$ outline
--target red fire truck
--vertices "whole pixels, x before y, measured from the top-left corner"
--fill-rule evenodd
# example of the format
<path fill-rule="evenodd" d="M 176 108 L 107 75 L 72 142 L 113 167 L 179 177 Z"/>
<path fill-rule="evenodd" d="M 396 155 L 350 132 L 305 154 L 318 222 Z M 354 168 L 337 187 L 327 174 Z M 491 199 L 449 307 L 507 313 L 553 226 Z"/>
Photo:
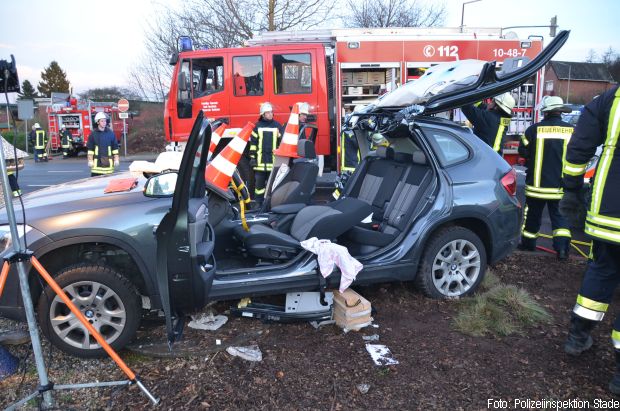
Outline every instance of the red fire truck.
<path fill-rule="evenodd" d="M 63 125 L 71 133 L 73 140 L 73 145 L 70 155 L 76 155 L 83 151 L 86 152 L 86 143 L 91 131 L 94 126 L 94 117 L 97 112 L 104 112 L 108 116 L 110 128 L 113 130 L 118 140 L 121 141 L 123 130 L 123 120 L 119 119 L 117 103 L 105 102 L 93 102 L 89 100 L 84 101 L 70 96 L 68 93 L 52 93 L 51 104 L 47 107 L 50 149 L 54 151 L 59 150 L 61 146 L 60 137 L 60 131 Z"/>
<path fill-rule="evenodd" d="M 268 100 L 274 106 L 274 117 L 281 122 L 286 122 L 293 104 L 299 101 L 308 102 L 312 109 L 311 121 L 316 123 L 318 130 L 315 143 L 317 154 L 328 156 L 333 161 L 326 161 L 326 167 L 334 168 L 342 118 L 358 104 L 368 104 L 378 96 L 408 81 L 415 81 L 425 69 L 441 62 L 465 59 L 496 60 L 499 68 L 507 58 L 525 57 L 531 59 L 541 52 L 544 43 L 541 38 L 518 39 L 502 37 L 500 29 L 465 28 L 465 30 L 446 28 L 424 29 L 386 29 L 348 29 L 289 32 L 266 32 L 250 40 L 247 47 L 193 50 L 191 45 L 182 46 L 180 51 L 172 55 L 170 63 L 174 68 L 170 91 L 165 106 L 165 132 L 167 140 L 175 144 L 186 142 L 197 111 L 201 110 L 210 118 L 228 117 L 231 127 L 241 127 L 248 121 L 256 121 L 260 104 Z M 535 108 L 542 97 L 543 70 L 513 93 L 517 104 L 509 132 L 514 141 L 538 117 Z M 504 152 L 509 156 L 517 153 L 510 141 Z"/>

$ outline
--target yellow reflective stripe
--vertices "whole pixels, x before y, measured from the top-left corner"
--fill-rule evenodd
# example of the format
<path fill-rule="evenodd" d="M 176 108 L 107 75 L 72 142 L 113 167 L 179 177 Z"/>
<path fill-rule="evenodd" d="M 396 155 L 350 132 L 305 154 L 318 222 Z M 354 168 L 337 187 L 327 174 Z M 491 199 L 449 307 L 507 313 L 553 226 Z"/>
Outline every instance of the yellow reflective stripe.
<path fill-rule="evenodd" d="M 528 238 L 534 239 L 538 238 L 539 234 L 540 233 L 533 233 L 529 232 L 524 229 L 522 229 L 522 236 Z"/>
<path fill-rule="evenodd" d="M 613 344 L 615 349 L 620 349 L 620 331 L 614 330 L 613 329 L 611 334 L 612 344 Z"/>
<path fill-rule="evenodd" d="M 524 145 L 524 146 L 528 146 L 529 144 L 529 142 L 526 137 L 524 133 L 522 136 L 521 134 L 521 140 Z"/>
<path fill-rule="evenodd" d="M 260 195 L 260 194 L 264 194 L 266 189 L 265 188 L 261 189 L 255 188 L 255 194 Z"/>
<path fill-rule="evenodd" d="M 563 189 L 562 188 L 548 187 L 540 187 L 528 185 L 526 185 L 526 190 L 529 189 L 530 191 L 534 191 L 544 193 L 563 193 Z"/>
<path fill-rule="evenodd" d="M 608 308 L 609 304 L 607 303 L 598 302 L 594 300 L 590 299 L 579 294 L 577 297 L 577 304 L 585 308 L 596 311 L 601 312 L 606 312 Z"/>
<path fill-rule="evenodd" d="M 505 128 L 506 127 L 510 124 L 510 118 L 507 118 L 504 117 L 500 118 L 500 124 L 498 128 L 494 143 L 493 148 L 496 152 L 499 152 L 501 148 L 501 144 L 503 135 Z"/>
<path fill-rule="evenodd" d="M 552 232 L 553 237 L 571 237 L 571 233 L 569 229 L 557 229 Z"/>
<path fill-rule="evenodd" d="M 87 153 L 89 155 L 94 155 L 94 151 L 92 150 L 88 150 Z"/>
<path fill-rule="evenodd" d="M 542 166 L 544 150 L 544 141 L 537 141 L 536 144 L 535 165 L 534 168 L 534 186 L 540 187 L 540 183 L 542 170 Z"/>
<path fill-rule="evenodd" d="M 606 225 L 612 228 L 620 229 L 620 218 L 616 218 L 607 216 L 598 215 L 588 211 L 587 215 L 587 219 L 593 222 L 593 223 L 602 224 Z"/>
<path fill-rule="evenodd" d="M 587 319 L 593 321 L 602 321 L 606 312 L 595 311 L 584 307 L 576 303 L 573 309 L 573 313 L 582 318 Z"/>
<path fill-rule="evenodd" d="M 616 232 L 611 230 L 591 225 L 587 220 L 586 223 L 584 232 L 591 236 L 618 243 L 620 243 L 620 232 Z"/>
<path fill-rule="evenodd" d="M 604 189 L 610 167 L 614 159 L 614 155 L 620 131 L 620 111 L 618 108 L 620 101 L 620 88 L 616 91 L 611 110 L 607 130 L 607 134 L 602 153 L 598 163 L 596 176 L 594 186 L 592 193 L 592 201 L 590 211 L 595 214 L 599 214 Z"/>
<path fill-rule="evenodd" d="M 537 132 L 542 134 L 545 136 L 542 138 L 569 139 L 573 132 L 573 127 L 553 126 L 537 126 Z"/>
<path fill-rule="evenodd" d="M 587 165 L 587 163 L 583 164 L 573 164 L 567 161 L 566 160 L 563 166 L 563 173 L 568 175 L 577 176 L 585 173 Z"/>
<path fill-rule="evenodd" d="M 528 197 L 547 200 L 561 200 L 561 199 L 563 195 L 561 194 L 545 194 L 541 193 L 529 192 L 526 191 L 525 195 Z"/>

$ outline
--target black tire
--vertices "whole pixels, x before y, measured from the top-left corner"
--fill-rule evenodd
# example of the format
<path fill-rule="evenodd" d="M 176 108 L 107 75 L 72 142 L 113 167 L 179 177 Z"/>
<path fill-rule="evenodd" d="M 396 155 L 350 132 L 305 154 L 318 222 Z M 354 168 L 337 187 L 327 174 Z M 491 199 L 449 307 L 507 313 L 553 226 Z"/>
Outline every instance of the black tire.
<path fill-rule="evenodd" d="M 55 280 L 82 312 L 115 350 L 121 349 L 134 338 L 141 319 L 141 307 L 137 292 L 131 282 L 116 271 L 103 265 L 79 265 L 67 268 L 59 273 Z M 103 357 L 107 354 L 69 310 L 69 309 L 48 285 L 39 298 L 37 311 L 41 329 L 50 342 L 63 351 L 72 355 L 85 358 Z M 76 295 L 81 295 L 82 301 L 76 300 Z M 93 287 L 97 287 L 93 297 Z"/>
<path fill-rule="evenodd" d="M 416 286 L 426 295 L 432 298 L 457 298 L 471 294 L 477 289 L 483 278 L 487 267 L 487 260 L 486 251 L 480 238 L 472 231 L 463 227 L 453 226 L 440 229 L 431 236 L 423 253 L 419 269 L 415 279 Z M 442 264 L 434 264 L 439 261 Z"/>

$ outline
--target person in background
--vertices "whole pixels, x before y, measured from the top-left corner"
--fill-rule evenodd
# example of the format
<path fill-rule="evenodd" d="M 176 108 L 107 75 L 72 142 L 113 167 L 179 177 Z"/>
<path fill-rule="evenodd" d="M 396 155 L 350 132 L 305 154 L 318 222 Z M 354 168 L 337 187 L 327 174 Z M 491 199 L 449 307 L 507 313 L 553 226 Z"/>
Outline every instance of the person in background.
<path fill-rule="evenodd" d="M 586 218 L 585 231 L 592 239 L 591 260 L 588 264 L 572 313 L 569 332 L 564 347 L 565 352 L 576 357 L 593 346 L 593 340 L 590 334 L 593 328 L 602 321 L 617 288 L 620 283 L 620 195 L 617 178 L 620 174 L 620 157 L 618 153 L 618 143 L 620 136 L 620 88 L 614 87 L 586 105 L 567 147 L 563 170 L 564 195 L 560 204 L 560 210 L 578 209 L 584 202 L 582 188 L 587 165 L 599 146 L 604 146 L 596 171 L 592 188 L 592 198 Z M 620 395 L 620 316 L 616 316 L 611 335 L 611 341 L 615 350 L 615 364 L 616 370 L 609 384 L 609 389 L 613 394 Z"/>
<path fill-rule="evenodd" d="M 32 143 L 34 148 L 34 157 L 36 162 L 48 161 L 46 149 L 47 145 L 47 136 L 45 131 L 40 127 L 39 123 L 34 123 L 32 131 L 30 134 Z"/>
<path fill-rule="evenodd" d="M 67 130 L 65 125 L 63 125 L 61 129 L 60 135 L 61 139 L 61 146 L 63 155 L 63 159 L 68 157 L 70 153 L 72 147 L 72 143 L 73 141 L 71 133 Z"/>
<path fill-rule="evenodd" d="M 88 139 L 87 146 L 88 165 L 91 170 L 91 176 L 107 175 L 114 172 L 114 168 L 120 166 L 119 151 L 118 143 L 116 137 L 112 131 L 107 125 L 107 120 L 106 115 L 102 112 L 98 112 L 95 116 L 95 121 L 96 127 L 91 133 Z"/>
<path fill-rule="evenodd" d="M 249 150 L 250 164 L 254 171 L 254 199 L 259 205 L 263 203 L 266 188 L 266 184 L 270 173 L 273 168 L 274 158 L 274 152 L 278 145 L 282 134 L 282 125 L 273 118 L 273 107 L 268 101 L 260 105 L 260 114 L 259 119 L 252 133 Z"/>
<path fill-rule="evenodd" d="M 546 205 L 551 220 L 553 240 L 553 245 L 559 260 L 567 260 L 570 247 L 571 235 L 568 223 L 559 210 L 559 202 L 563 195 L 562 184 L 562 167 L 563 155 L 573 130 L 572 126 L 562 120 L 561 114 L 572 111 L 563 104 L 561 97 L 547 96 L 542 101 L 543 120 L 528 127 L 523 135 L 518 149 L 519 155 L 526 160 L 526 184 L 525 188 L 526 204 L 524 214 L 524 222 L 522 228 L 522 236 L 519 248 L 528 251 L 535 251 L 543 212 Z"/>
<path fill-rule="evenodd" d="M 511 94 L 507 92 L 494 97 L 486 108 L 481 107 L 474 105 L 468 105 L 461 107 L 462 112 L 473 126 L 473 133 L 495 150 L 498 154 L 502 155 L 503 147 L 503 141 L 509 126 L 513 108 L 515 107 L 515 101 Z"/>

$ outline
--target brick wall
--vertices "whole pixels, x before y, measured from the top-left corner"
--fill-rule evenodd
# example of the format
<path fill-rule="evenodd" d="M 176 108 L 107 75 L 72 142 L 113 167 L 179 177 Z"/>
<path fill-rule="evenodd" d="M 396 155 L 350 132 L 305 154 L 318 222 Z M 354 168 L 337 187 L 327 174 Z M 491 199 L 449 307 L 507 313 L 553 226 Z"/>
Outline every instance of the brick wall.
<path fill-rule="evenodd" d="M 579 104 L 586 104 L 592 100 L 594 96 L 598 95 L 615 86 L 615 83 L 600 81 L 596 81 L 570 80 L 570 85 L 568 80 L 559 80 L 552 69 L 547 68 L 545 75 L 544 95 L 556 95 L 562 97 L 566 103 Z M 553 89 L 549 90 L 547 87 L 548 82 L 553 82 Z"/>

